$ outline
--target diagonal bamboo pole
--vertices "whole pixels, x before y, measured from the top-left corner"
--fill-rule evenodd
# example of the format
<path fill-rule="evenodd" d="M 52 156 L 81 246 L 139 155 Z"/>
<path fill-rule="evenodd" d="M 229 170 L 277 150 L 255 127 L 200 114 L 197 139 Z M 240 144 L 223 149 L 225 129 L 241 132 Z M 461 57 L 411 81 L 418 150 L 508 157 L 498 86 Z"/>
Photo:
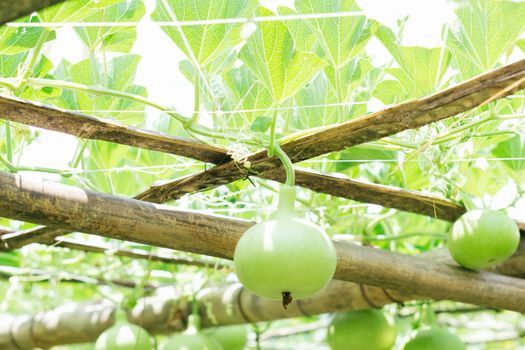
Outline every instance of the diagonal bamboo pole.
<path fill-rule="evenodd" d="M 349 147 L 372 141 L 407 130 L 417 128 L 447 118 L 504 97 L 525 87 L 525 59 L 481 75 L 452 87 L 423 98 L 411 100 L 365 116 L 307 135 L 286 143 L 281 146 L 293 162 L 298 162 L 324 154 L 345 149 Z M 266 171 L 281 167 L 281 164 L 277 157 L 268 157 L 265 149 L 249 156 L 243 164 L 232 161 L 202 172 L 152 187 L 135 198 L 159 203 L 178 198 L 185 194 L 200 191 L 229 183 L 252 175 L 263 176 Z"/>
<path fill-rule="evenodd" d="M 31 13 L 60 2 L 65 0 L 25 0 L 23 1 L 0 1 L 0 25 L 4 24 L 8 22 L 27 15 L 31 14 Z"/>

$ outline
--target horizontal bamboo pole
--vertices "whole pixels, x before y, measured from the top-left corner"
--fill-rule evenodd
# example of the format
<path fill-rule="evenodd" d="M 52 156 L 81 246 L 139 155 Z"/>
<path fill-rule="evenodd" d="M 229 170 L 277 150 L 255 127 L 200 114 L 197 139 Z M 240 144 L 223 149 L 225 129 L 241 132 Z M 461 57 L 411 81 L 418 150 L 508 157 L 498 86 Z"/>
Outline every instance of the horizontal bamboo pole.
<path fill-rule="evenodd" d="M 353 120 L 315 132 L 286 143 L 281 146 L 293 162 L 298 162 L 318 156 L 375 140 L 407 130 L 417 128 L 461 113 L 504 97 L 525 87 L 525 59 L 481 75 L 429 96 L 411 100 Z M 244 164 L 232 161 L 201 172 L 152 187 L 135 198 L 159 203 L 178 198 L 185 194 L 211 188 L 245 178 L 250 175 L 263 176 L 264 172 L 281 167 L 281 163 L 277 157 L 268 157 L 266 149 L 248 156 Z M 249 167 L 244 166 L 249 162 Z"/>
<path fill-rule="evenodd" d="M 47 225 L 61 229 L 73 230 L 190 252 L 231 259 L 237 242 L 244 231 L 254 223 L 248 221 L 173 209 L 169 207 L 106 194 L 102 194 L 65 185 L 33 180 L 17 175 L 0 173 L 0 213 L 4 217 Z M 525 312 L 525 280 L 518 279 L 487 272 L 470 271 L 459 267 L 368 247 L 336 242 L 338 261 L 335 279 L 371 285 L 438 300 L 446 299 L 521 312 Z"/>
<path fill-rule="evenodd" d="M 200 313 L 205 327 L 267 321 L 293 317 L 311 316 L 324 313 L 376 308 L 389 304 L 424 298 L 381 288 L 334 280 L 323 291 L 312 297 L 291 304 L 287 310 L 283 309 L 281 303 L 261 298 L 243 288 L 240 284 L 220 285 L 205 288 L 197 296 L 201 304 Z M 114 307 L 110 304 L 91 304 L 84 305 L 65 305 L 53 310 L 39 313 L 30 316 L 26 315 L 15 317 L 10 316 L 0 317 L 0 350 L 20 350 L 12 343 L 13 339 L 22 344 L 32 344 L 32 347 L 21 347 L 22 350 L 28 350 L 38 346 L 44 348 L 52 346 L 94 341 L 101 332 L 113 324 Z M 187 298 L 181 296 L 176 287 L 161 287 L 156 294 L 139 300 L 135 308 L 128 313 L 128 319 L 133 323 L 141 325 L 153 334 L 164 334 L 183 330 L 187 322 L 187 318 L 191 311 Z M 422 254 L 421 258 L 450 263 L 451 259 L 445 250 Z M 503 264 L 499 269 L 501 273 L 517 273 L 514 269 L 508 270 Z M 520 274 L 525 274 L 525 265 L 521 265 Z"/>

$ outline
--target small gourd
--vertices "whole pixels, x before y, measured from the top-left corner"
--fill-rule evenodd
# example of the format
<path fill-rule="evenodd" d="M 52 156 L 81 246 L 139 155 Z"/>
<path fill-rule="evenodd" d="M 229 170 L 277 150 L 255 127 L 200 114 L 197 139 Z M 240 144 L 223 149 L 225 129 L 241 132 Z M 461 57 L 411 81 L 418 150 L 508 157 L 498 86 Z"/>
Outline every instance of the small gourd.
<path fill-rule="evenodd" d="M 472 269 L 481 269 L 496 265 L 503 262 L 516 252 L 521 238 L 517 224 L 504 213 L 500 211 L 488 210 L 473 210 L 466 213 L 457 220 L 453 225 L 447 241 L 449 251 L 456 262 L 465 267 Z"/>
<path fill-rule="evenodd" d="M 247 343 L 248 333 L 246 325 L 233 325 L 229 326 L 226 326 L 210 328 L 203 330 L 203 333 L 212 338 L 217 340 L 220 343 L 224 350 L 241 350 L 245 348 Z"/>
<path fill-rule="evenodd" d="M 428 330 L 419 331 L 415 337 L 405 344 L 404 349 L 405 350 L 466 350 L 465 346 L 457 336 L 442 328 L 433 328 Z"/>
<path fill-rule="evenodd" d="M 360 349 L 367 350 L 388 350 L 392 348 L 395 343 L 397 334 L 396 328 L 388 321 L 380 310 L 369 309 L 349 312 L 336 315 L 328 328 L 327 337 L 327 341 L 332 350 Z"/>
<path fill-rule="evenodd" d="M 218 341 L 200 332 L 200 317 L 194 313 L 188 317 L 188 329 L 184 332 L 170 337 L 169 341 L 163 345 L 162 350 L 224 350 Z"/>
<path fill-rule="evenodd" d="M 146 330 L 136 325 L 130 324 L 123 322 L 117 322 L 116 324 L 102 333 L 98 338 L 95 345 L 95 350 L 149 350 L 153 349 L 153 340 Z"/>

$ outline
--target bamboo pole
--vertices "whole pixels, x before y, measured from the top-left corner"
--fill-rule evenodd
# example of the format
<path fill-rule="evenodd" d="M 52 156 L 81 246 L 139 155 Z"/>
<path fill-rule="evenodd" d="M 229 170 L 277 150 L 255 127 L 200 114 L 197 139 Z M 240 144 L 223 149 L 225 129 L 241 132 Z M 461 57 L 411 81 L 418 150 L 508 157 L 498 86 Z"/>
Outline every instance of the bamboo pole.
<path fill-rule="evenodd" d="M 4 24 L 8 22 L 27 15 L 31 14 L 31 13 L 60 2 L 65 0 L 18 0 L 16 1 L 0 1 L 0 25 Z"/>
<path fill-rule="evenodd" d="M 254 223 L 248 221 L 173 209 L 169 207 L 90 191 L 64 185 L 27 179 L 18 175 L 0 173 L 0 213 L 4 217 L 47 225 L 61 229 L 73 230 L 190 252 L 231 259 L 237 242 L 244 231 Z M 382 250 L 339 242 L 335 242 L 338 258 L 335 279 L 395 290 L 411 295 L 417 295 L 438 300 L 444 299 L 521 312 L 525 312 L 525 280 L 518 279 L 487 272 L 470 271 L 456 266 Z"/>
<path fill-rule="evenodd" d="M 312 297 L 291 304 L 287 310 L 283 309 L 281 303 L 261 298 L 248 291 L 238 284 L 211 286 L 202 290 L 197 296 L 200 303 L 200 312 L 204 327 L 260 322 L 286 318 L 310 316 L 332 312 L 338 312 L 381 307 L 388 304 L 426 298 L 376 287 L 334 280 L 323 291 Z M 55 309 L 33 315 L 11 316 L 0 317 L 0 348 L 4 350 L 28 350 L 37 347 L 47 348 L 52 346 L 95 341 L 98 335 L 113 324 L 115 309 L 113 305 L 105 303 L 92 303 L 83 305 L 65 305 Z M 179 290 L 175 287 L 160 287 L 155 295 L 140 299 L 135 307 L 128 314 L 129 321 L 140 325 L 153 334 L 165 334 L 184 330 L 191 308 L 186 297 L 180 295 Z M 436 253 L 426 253 L 420 258 L 451 262 L 450 256 L 443 251 Z M 14 338 L 21 344 L 30 344 L 25 347 L 16 347 L 12 342 Z M 525 265 L 521 265 L 521 274 L 525 273 Z M 499 270 L 508 272 L 503 266 Z"/>
<path fill-rule="evenodd" d="M 325 128 L 281 145 L 283 149 L 294 163 L 318 156 L 375 140 L 407 130 L 417 128 L 455 115 L 504 97 L 525 87 L 525 59 L 481 75 L 429 96 L 408 101 L 368 115 L 357 118 L 341 124 Z M 263 176 L 265 172 L 283 166 L 277 157 L 268 157 L 266 150 L 262 150 L 247 157 L 244 163 L 231 161 L 207 170 L 152 187 L 135 198 L 159 203 L 178 198 L 185 194 L 211 188 L 245 178 L 250 175 Z"/>

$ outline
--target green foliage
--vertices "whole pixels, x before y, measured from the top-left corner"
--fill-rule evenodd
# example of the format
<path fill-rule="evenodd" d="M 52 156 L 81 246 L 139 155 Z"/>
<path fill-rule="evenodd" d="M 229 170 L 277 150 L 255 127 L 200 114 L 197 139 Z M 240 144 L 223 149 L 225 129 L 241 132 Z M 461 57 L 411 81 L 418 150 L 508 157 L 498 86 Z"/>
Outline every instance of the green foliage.
<path fill-rule="evenodd" d="M 264 132 L 268 131 L 272 123 L 272 118 L 270 117 L 262 116 L 258 116 L 251 125 L 251 130 L 257 132 Z"/>
<path fill-rule="evenodd" d="M 457 21 L 450 25 L 447 35 L 447 45 L 452 53 L 454 67 L 459 70 L 462 79 L 466 79 L 494 68 L 503 55 L 507 53 L 515 45 L 518 38 L 525 28 L 525 21 L 512 19 L 525 18 L 525 2 L 521 1 L 493 0 L 456 0 L 456 11 Z"/>
<path fill-rule="evenodd" d="M 293 8 L 277 7 L 277 15 L 253 0 L 158 0 L 147 10 L 142 0 L 71 0 L 16 21 L 13 26 L 0 26 L 0 85 L 1 93 L 105 118 L 138 127 L 219 145 L 241 156 L 268 146 L 268 134 L 274 115 L 277 120 L 277 138 L 299 137 L 334 124 L 343 123 L 378 110 L 378 102 L 389 105 L 428 95 L 505 63 L 508 57 L 525 52 L 524 28 L 525 2 L 505 0 L 454 0 L 455 19 L 443 29 L 443 46 L 433 47 L 404 45 L 404 19 L 391 29 L 362 13 L 354 0 L 321 1 L 296 0 Z M 498 205 L 498 197 L 504 197 L 516 214 L 522 212 L 523 180 L 525 142 L 522 133 L 525 98 L 514 96 L 428 126 L 302 162 L 299 166 L 357 180 L 421 191 L 458 202 L 483 206 Z M 17 251 L 0 253 L 0 266 L 22 270 L 16 277 L 0 282 L 1 312 L 26 313 L 53 308 L 67 301 L 83 302 L 103 296 L 135 303 L 144 293 L 144 289 L 129 290 L 112 285 L 74 284 L 63 280 L 64 272 L 105 280 L 120 279 L 138 283 L 176 284 L 185 293 L 194 293 L 204 283 L 230 283 L 231 275 L 228 269 L 214 270 L 99 254 L 87 253 L 34 244 Z M 331 235 L 340 235 L 344 239 L 406 254 L 424 253 L 443 246 L 450 223 L 422 215 L 366 204 L 298 188 L 297 214 L 319 225 Z M 102 192 L 131 197 L 160 181 L 171 180 L 207 169 L 211 165 L 173 155 L 101 141 L 79 139 L 75 157 L 62 162 L 70 177 L 40 172 L 44 178 Z M 141 22 L 149 11 L 153 20 L 186 24 L 159 26 L 183 59 L 164 69 L 167 75 L 177 69 L 194 87 L 186 94 L 173 94 L 169 104 L 187 106 L 191 92 L 198 96 L 193 107 L 201 111 L 195 124 L 181 122 L 196 116 L 189 112 L 178 112 L 174 106 L 159 103 L 148 88 L 157 83 L 137 74 L 150 57 L 133 46 L 142 32 L 133 25 L 73 26 L 73 30 L 53 27 L 19 27 L 26 22 Z M 240 181 L 179 199 L 176 207 L 227 215 L 259 222 L 269 219 L 277 197 L 274 183 L 251 176 L 253 183 Z M 53 164 L 54 153 L 35 159 L 34 150 L 47 147 L 48 132 L 0 120 L 0 155 L 13 163 L 0 162 L 1 171 L 16 171 L 27 164 Z M 301 341 L 316 342 L 323 334 L 316 332 L 263 342 L 262 348 L 302 347 Z M 83 50 L 70 62 L 55 58 L 64 49 L 63 33 L 74 33 Z M 166 252 L 162 249 L 74 233 L 76 239 L 145 251 Z M 0 218 L 0 225 L 14 229 L 27 229 L 35 225 Z M 374 58 L 376 39 L 386 48 L 387 60 Z M 50 278 L 38 283 L 27 271 L 40 269 Z M 272 327 L 302 324 L 306 318 L 275 322 Z M 496 316 L 514 326 L 518 320 L 500 312 Z M 401 339 L 408 339 L 411 325 L 407 321 Z M 282 20 L 266 17 L 278 15 L 304 17 Z M 356 12 L 355 16 L 329 16 L 335 12 Z M 93 349 L 76 346 L 61 349 Z"/>
<path fill-rule="evenodd" d="M 129 52 L 136 38 L 136 31 L 134 27 L 118 27 L 103 26 L 99 27 L 76 27 L 75 30 L 87 47 L 91 50 L 95 50 L 99 47 L 104 50 L 118 52 Z M 95 12 L 83 19 L 88 22 L 138 22 L 145 13 L 145 7 L 142 0 L 123 0 L 125 1 L 115 2 Z"/>
<path fill-rule="evenodd" d="M 376 33 L 376 36 L 389 51 L 399 67 L 389 68 L 385 71 L 397 79 L 398 84 L 387 80 L 381 85 L 377 87 L 376 92 L 385 102 L 396 102 L 400 100 L 427 95 L 439 89 L 443 86 L 443 77 L 449 66 L 451 57 L 449 50 L 446 48 L 431 48 L 403 46 L 399 45 L 396 35 L 387 27 L 381 26 Z M 389 95 L 399 96 L 396 101 L 384 97 Z M 392 94 L 393 91 L 398 93 Z"/>
<path fill-rule="evenodd" d="M 230 53 L 233 48 L 242 41 L 241 32 L 242 26 L 238 24 L 202 24 L 204 25 L 187 26 L 179 28 L 168 26 L 163 28 L 173 42 L 189 57 L 191 62 L 205 67 L 210 64 L 216 59 Z M 194 20 L 205 21 L 209 20 L 251 17 L 258 1 L 250 0 L 236 0 L 232 1 L 226 0 L 157 0 L 155 10 L 152 15 L 152 19 L 158 21 L 190 21 Z"/>
<path fill-rule="evenodd" d="M 94 57 L 72 64 L 63 60 L 53 75 L 57 78 L 89 86 L 103 86 L 108 89 L 125 92 L 141 96 L 147 96 L 146 88 L 134 84 L 136 70 L 141 58 L 139 55 L 128 54 L 114 57 L 106 64 L 101 63 Z M 144 119 L 144 104 L 128 99 L 107 95 L 100 95 L 63 89 L 62 94 L 53 102 L 58 106 L 74 110 L 95 111 L 104 111 L 103 116 L 111 117 L 120 121 L 133 124 L 140 124 Z M 132 113 L 126 112 L 126 110 L 135 111 Z"/>
<path fill-rule="evenodd" d="M 525 135 L 519 134 L 507 140 L 501 142 L 492 150 L 492 154 L 497 157 L 502 158 L 508 158 L 501 161 L 505 164 L 508 168 L 514 172 L 521 171 L 525 169 Z"/>
<path fill-rule="evenodd" d="M 362 15 L 363 16 L 353 16 L 329 18 L 325 18 L 305 21 L 306 24 L 317 38 L 326 56 L 326 59 L 333 65 L 335 69 L 340 69 L 344 66 L 361 51 L 371 38 L 378 27 L 378 23 Z M 304 14 L 330 13 L 337 12 L 357 12 L 361 10 L 353 0 L 322 1 L 308 0 L 297 0 L 295 5 L 299 13 Z"/>
<path fill-rule="evenodd" d="M 279 21 L 262 22 L 249 40 L 239 53 L 239 57 L 250 70 L 262 81 L 273 97 L 274 105 L 279 106 L 287 99 L 295 94 L 321 70 L 327 64 L 314 53 L 298 51 L 294 49 L 294 41 L 287 27 Z M 262 7 L 257 10 L 257 16 L 274 16 L 272 12 Z"/>

